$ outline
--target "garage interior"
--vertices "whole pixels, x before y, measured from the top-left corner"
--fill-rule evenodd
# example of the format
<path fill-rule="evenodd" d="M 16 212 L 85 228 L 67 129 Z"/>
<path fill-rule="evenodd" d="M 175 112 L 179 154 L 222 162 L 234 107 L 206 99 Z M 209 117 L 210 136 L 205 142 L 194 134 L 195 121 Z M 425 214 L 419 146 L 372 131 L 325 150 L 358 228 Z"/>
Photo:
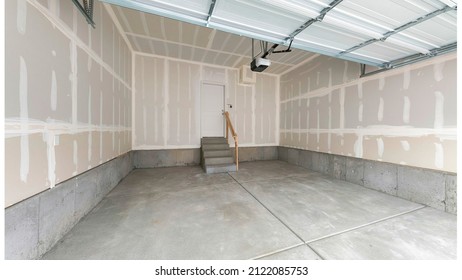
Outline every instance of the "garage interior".
<path fill-rule="evenodd" d="M 457 0 L 309 0 L 187 0 L 110 0 L 96 1 L 21 0 L 5 2 L 5 259 L 347 259 L 457 259 Z"/>

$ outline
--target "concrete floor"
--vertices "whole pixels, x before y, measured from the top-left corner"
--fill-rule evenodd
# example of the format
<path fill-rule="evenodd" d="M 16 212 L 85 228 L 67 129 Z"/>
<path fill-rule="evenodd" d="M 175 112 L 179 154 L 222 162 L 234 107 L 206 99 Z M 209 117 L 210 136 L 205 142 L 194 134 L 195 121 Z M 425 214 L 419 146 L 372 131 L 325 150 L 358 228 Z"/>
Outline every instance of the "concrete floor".
<path fill-rule="evenodd" d="M 205 174 L 200 167 L 178 167 L 134 170 L 61 240 L 51 251 L 44 255 L 45 259 L 288 259 L 456 259 L 456 216 L 343 181 L 333 179 L 315 172 L 279 161 L 260 161 L 240 164 L 239 173 Z"/>

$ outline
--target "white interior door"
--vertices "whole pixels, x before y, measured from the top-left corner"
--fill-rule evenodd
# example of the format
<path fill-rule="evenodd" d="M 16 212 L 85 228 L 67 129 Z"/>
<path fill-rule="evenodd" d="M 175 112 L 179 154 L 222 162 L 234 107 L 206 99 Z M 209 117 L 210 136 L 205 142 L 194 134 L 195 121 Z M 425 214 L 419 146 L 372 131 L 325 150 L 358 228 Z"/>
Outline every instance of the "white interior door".
<path fill-rule="evenodd" d="M 202 84 L 201 99 L 201 137 L 224 137 L 224 119 L 223 114 L 225 102 L 225 96 L 224 85 L 209 84 L 206 83 Z"/>

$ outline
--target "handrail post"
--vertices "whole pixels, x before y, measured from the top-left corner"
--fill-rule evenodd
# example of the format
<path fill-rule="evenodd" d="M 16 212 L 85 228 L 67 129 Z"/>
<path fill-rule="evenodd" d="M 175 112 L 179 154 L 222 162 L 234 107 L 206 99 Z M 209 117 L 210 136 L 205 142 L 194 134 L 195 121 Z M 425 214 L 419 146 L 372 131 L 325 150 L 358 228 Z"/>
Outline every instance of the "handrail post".
<path fill-rule="evenodd" d="M 238 139 L 237 134 L 234 139 L 235 141 L 235 155 L 236 167 L 236 171 L 238 171 L 239 160 L 238 149 Z"/>
<path fill-rule="evenodd" d="M 229 131 L 230 129 L 235 143 L 235 154 L 236 172 L 238 169 L 239 160 L 238 149 L 238 137 L 231 122 L 229 115 L 229 112 L 226 111 L 222 114 L 225 116 L 226 126 L 226 138 L 229 145 Z"/>
<path fill-rule="evenodd" d="M 229 143 L 229 138 L 228 131 L 229 127 L 228 122 L 229 117 L 228 112 L 224 112 L 225 121 L 226 125 L 225 133 L 227 141 L 228 145 Z"/>

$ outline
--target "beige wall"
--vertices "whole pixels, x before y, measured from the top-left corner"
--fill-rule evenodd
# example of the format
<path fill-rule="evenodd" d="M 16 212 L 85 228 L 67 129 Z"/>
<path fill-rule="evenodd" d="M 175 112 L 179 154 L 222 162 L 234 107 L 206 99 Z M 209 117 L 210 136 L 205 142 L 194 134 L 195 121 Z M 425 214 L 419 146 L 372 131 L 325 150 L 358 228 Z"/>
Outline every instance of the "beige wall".
<path fill-rule="evenodd" d="M 6 36 L 5 141 L 5 187 L 6 197 L 5 206 L 9 206 L 109 160 L 131 149 L 131 51 L 121 36 L 103 5 L 95 1 L 94 16 L 96 23 L 96 30 L 90 27 L 71 1 L 28 1 L 24 0 L 12 1 L 5 1 Z"/>
<path fill-rule="evenodd" d="M 273 75 L 257 74 L 255 84 L 251 85 L 239 84 L 239 73 L 237 69 L 212 66 L 197 63 L 154 56 L 148 56 L 137 54 L 134 61 L 133 150 L 144 149 L 195 148 L 200 147 L 200 97 L 201 83 L 208 82 L 224 85 L 226 98 L 225 103 L 234 105 L 232 109 L 227 108 L 239 137 L 239 145 L 244 146 L 278 145 L 278 126 L 277 121 L 278 107 L 278 77 Z"/>
<path fill-rule="evenodd" d="M 300 67 L 282 76 L 280 84 L 280 145 L 285 146 L 373 160 L 447 171 L 456 172 L 456 102 L 456 54 L 454 53 L 404 67 L 359 79 L 359 65 L 351 62 L 319 56 Z"/>

